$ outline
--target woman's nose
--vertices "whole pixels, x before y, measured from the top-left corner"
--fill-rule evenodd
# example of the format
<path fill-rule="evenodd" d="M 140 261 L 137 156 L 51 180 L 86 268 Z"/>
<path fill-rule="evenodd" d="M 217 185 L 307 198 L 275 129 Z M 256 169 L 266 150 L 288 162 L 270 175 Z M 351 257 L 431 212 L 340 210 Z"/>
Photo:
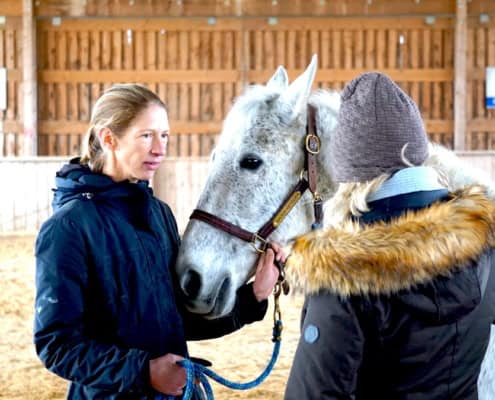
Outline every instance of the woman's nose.
<path fill-rule="evenodd" d="M 159 136 L 160 137 L 155 137 L 153 138 L 151 151 L 155 154 L 160 155 L 165 155 L 167 144 L 167 139 L 163 139 Z"/>

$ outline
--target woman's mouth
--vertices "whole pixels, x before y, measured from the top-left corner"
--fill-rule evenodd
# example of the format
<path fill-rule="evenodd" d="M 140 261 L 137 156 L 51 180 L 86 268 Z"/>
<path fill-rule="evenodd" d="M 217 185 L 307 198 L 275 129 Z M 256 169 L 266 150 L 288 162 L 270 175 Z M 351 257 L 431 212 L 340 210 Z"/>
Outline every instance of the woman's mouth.
<path fill-rule="evenodd" d="M 148 161 L 143 163 L 146 169 L 155 171 L 154 170 L 158 169 L 161 163 L 162 162 L 156 161 Z"/>

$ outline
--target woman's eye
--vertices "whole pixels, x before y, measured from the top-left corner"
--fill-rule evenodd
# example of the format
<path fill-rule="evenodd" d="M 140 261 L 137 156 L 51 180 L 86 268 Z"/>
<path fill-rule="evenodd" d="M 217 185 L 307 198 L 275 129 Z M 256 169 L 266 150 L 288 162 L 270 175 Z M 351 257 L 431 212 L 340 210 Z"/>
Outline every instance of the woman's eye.
<path fill-rule="evenodd" d="M 243 169 L 255 170 L 259 168 L 262 164 L 264 162 L 260 159 L 256 157 L 252 156 L 245 156 L 240 162 L 240 167 Z"/>

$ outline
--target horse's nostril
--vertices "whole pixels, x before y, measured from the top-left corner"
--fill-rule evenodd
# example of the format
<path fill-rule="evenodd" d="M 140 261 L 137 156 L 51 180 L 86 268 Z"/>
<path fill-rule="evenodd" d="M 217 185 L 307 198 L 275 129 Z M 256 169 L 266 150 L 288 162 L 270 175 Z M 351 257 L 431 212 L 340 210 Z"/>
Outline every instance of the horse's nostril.
<path fill-rule="evenodd" d="M 198 295 L 200 290 L 201 284 L 201 279 L 199 274 L 191 269 L 187 271 L 185 276 L 182 282 L 182 288 L 184 292 L 189 299 L 195 299 Z"/>

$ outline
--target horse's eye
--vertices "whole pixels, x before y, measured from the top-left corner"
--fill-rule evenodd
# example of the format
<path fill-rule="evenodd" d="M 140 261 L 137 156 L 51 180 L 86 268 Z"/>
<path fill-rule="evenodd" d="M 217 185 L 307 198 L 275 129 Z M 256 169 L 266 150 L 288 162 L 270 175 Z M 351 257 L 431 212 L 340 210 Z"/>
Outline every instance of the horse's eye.
<path fill-rule="evenodd" d="M 240 162 L 240 167 L 243 169 L 255 170 L 259 168 L 262 165 L 263 161 L 258 158 L 254 156 L 245 156 Z"/>

